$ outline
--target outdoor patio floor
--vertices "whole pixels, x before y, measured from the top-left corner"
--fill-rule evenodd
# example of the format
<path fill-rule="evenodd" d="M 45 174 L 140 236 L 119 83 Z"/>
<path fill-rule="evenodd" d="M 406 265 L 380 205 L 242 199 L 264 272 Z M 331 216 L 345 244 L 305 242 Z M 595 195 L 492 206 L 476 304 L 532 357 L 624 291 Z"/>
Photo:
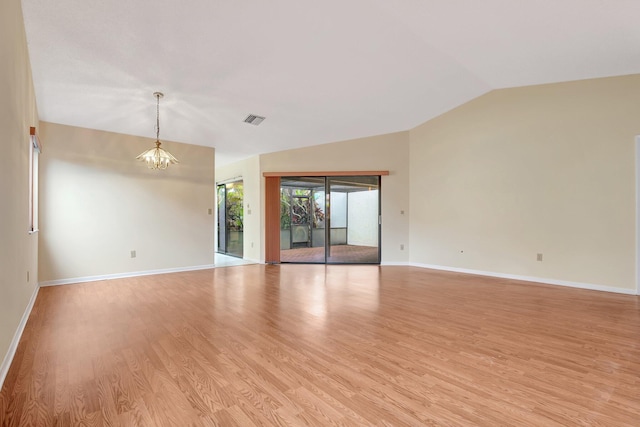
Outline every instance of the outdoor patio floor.
<path fill-rule="evenodd" d="M 378 247 L 350 245 L 338 245 L 330 247 L 330 255 L 326 262 L 330 263 L 379 263 L 378 252 Z M 314 247 L 312 248 L 301 248 L 281 250 L 280 262 L 305 263 L 325 263 L 325 247 Z"/>

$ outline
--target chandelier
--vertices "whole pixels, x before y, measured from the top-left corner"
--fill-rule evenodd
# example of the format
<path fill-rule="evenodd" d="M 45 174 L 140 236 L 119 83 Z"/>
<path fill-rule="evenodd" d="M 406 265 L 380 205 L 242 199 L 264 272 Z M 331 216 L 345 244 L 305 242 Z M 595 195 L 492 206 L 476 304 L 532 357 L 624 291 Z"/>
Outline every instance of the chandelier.
<path fill-rule="evenodd" d="M 179 161 L 171 154 L 160 147 L 161 143 L 159 139 L 159 134 L 160 130 L 159 123 L 159 100 L 165 95 L 160 92 L 154 92 L 157 102 L 156 129 L 156 138 L 155 147 L 145 151 L 136 157 L 137 160 L 146 162 L 148 168 L 153 169 L 166 169 L 169 164 L 175 164 Z"/>

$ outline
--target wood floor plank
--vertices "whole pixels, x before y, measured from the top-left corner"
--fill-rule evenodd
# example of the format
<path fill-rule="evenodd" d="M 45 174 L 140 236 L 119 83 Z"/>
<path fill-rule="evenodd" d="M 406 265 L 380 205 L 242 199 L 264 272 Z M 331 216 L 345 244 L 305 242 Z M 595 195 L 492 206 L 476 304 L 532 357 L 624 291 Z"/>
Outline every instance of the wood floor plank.
<path fill-rule="evenodd" d="M 582 290 L 408 267 L 296 265 L 250 265 L 41 288 L 0 395 L 0 426 L 151 426 L 514 426 L 577 426 L 640 427 L 640 297 Z"/>

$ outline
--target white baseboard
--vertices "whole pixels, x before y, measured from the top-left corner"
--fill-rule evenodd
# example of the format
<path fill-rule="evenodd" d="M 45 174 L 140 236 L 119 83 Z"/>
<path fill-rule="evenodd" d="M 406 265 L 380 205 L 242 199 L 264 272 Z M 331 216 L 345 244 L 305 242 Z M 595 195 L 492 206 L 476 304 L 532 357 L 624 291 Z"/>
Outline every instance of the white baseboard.
<path fill-rule="evenodd" d="M 152 270 L 133 272 L 91 276 L 61 279 L 40 282 L 40 286 L 52 286 L 97 281 L 124 278 L 150 275 L 180 272 L 209 269 L 214 268 L 213 264 L 208 265 L 186 267 Z"/>
<path fill-rule="evenodd" d="M 410 266 L 412 265 L 408 262 L 386 262 L 384 261 L 379 264 L 382 266 Z"/>
<path fill-rule="evenodd" d="M 39 285 L 36 285 L 31 297 L 11 342 L 8 350 L 0 367 L 0 389 L 1 389 L 5 380 L 14 357 L 17 350 L 18 345 L 27 322 L 37 297 L 39 289 Z"/>
<path fill-rule="evenodd" d="M 484 271 L 444 266 L 418 263 L 410 263 L 409 265 L 416 267 L 454 272 L 509 279 L 523 281 L 540 283 L 591 290 L 618 293 L 631 295 L 635 295 L 636 291 L 632 289 L 611 287 L 609 286 L 560 280 L 529 276 L 524 276 Z"/>

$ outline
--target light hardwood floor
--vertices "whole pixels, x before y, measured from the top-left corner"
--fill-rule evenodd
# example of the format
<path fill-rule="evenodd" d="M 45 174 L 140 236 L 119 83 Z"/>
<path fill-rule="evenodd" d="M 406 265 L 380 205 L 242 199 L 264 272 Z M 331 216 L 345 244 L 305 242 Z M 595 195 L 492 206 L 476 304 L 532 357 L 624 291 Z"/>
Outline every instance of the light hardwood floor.
<path fill-rule="evenodd" d="M 69 425 L 212 426 L 329 425 L 354 426 L 640 426 L 640 297 L 541 285 L 406 267 L 296 265 L 269 266 L 252 265 L 45 288 L 41 289 L 0 396 L 0 424 L 4 426 L 62 426 Z"/>

